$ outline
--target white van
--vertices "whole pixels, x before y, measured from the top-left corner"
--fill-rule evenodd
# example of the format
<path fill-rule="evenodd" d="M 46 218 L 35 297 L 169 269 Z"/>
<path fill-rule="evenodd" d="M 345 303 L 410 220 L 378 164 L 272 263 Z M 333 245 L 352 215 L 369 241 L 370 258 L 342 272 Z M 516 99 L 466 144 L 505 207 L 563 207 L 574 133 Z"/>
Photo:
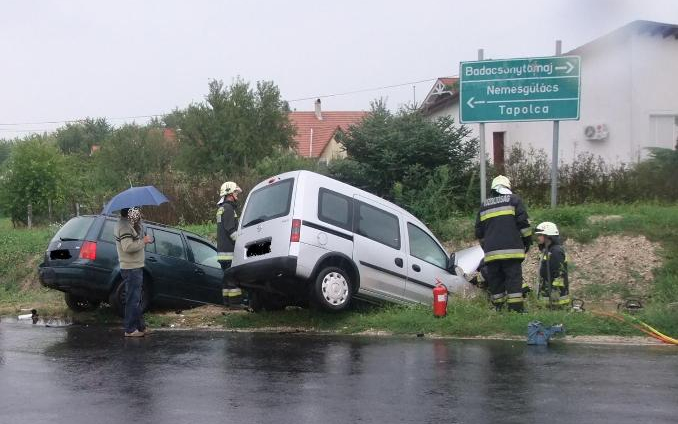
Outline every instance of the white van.
<path fill-rule="evenodd" d="M 381 198 L 331 178 L 308 171 L 294 171 L 275 176 L 255 186 L 247 198 L 239 225 L 232 266 L 226 273 L 249 291 L 253 309 L 276 309 L 293 304 L 303 305 L 311 302 L 327 310 L 338 311 L 346 309 L 354 298 L 402 303 L 430 303 L 436 280 L 443 282 L 452 293 L 473 287 L 460 274 L 454 254 L 451 259 L 438 241 L 424 224 L 405 210 Z M 479 246 L 466 255 L 472 265 L 465 265 L 464 272 L 473 272 L 482 258 L 482 251 Z"/>

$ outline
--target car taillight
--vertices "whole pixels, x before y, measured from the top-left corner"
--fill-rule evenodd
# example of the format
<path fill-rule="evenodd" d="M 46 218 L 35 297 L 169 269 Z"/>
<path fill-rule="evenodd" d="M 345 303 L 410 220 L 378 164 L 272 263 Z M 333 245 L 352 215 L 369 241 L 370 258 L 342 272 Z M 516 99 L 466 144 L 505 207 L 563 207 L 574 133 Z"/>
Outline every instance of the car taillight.
<path fill-rule="evenodd" d="M 96 242 L 89 241 L 85 241 L 82 246 L 80 250 L 80 259 L 96 260 L 96 254 L 97 246 Z"/>
<path fill-rule="evenodd" d="M 293 219 L 290 240 L 292 242 L 299 242 L 300 240 L 301 220 L 297 219 Z"/>

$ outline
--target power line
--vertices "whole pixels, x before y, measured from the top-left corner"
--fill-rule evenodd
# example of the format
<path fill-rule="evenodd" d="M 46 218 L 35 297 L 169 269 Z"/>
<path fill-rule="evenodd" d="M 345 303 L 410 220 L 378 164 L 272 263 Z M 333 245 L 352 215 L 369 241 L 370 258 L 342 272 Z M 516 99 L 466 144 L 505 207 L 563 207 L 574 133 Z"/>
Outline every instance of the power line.
<path fill-rule="evenodd" d="M 330 94 L 318 95 L 288 100 L 288 103 L 311 100 L 322 98 L 328 98 L 363 93 L 388 89 L 435 81 L 438 78 L 430 78 L 421 80 L 370 88 L 350 91 Z M 11 126 L 34 125 L 57 124 L 80 123 L 85 122 L 85 119 L 71 119 L 69 120 L 61 120 L 43 121 L 29 122 L 7 123 L 0 123 L 0 126 Z M 138 119 L 147 119 L 164 116 L 168 114 L 151 114 L 147 115 L 141 115 L 105 118 L 111 121 L 119 120 Z M 26 129 L 17 130 L 13 129 L 0 129 L 0 131 L 17 132 L 32 132 L 49 131 L 38 129 L 34 130 Z"/>
<path fill-rule="evenodd" d="M 325 95 L 313 96 L 302 98 L 288 100 L 288 102 L 293 102 L 311 100 L 319 98 L 325 98 L 368 92 L 381 90 L 385 89 L 394 88 L 427 82 L 435 81 L 438 78 L 430 78 L 428 79 L 403 83 L 373 88 L 352 91 L 340 93 L 330 94 Z"/>

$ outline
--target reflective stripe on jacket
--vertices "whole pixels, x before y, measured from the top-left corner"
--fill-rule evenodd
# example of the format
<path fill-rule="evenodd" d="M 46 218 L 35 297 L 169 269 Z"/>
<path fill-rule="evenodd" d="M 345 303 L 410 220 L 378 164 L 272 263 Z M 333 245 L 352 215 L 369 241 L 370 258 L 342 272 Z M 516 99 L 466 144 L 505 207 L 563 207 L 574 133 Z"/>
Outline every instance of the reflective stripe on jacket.
<path fill-rule="evenodd" d="M 520 198 L 514 194 L 499 195 L 486 199 L 481 206 L 476 218 L 475 230 L 476 236 L 481 242 L 485 255 L 485 262 L 510 259 L 525 259 L 525 249 L 531 244 L 532 231 L 529 224 L 527 212 Z"/>
<path fill-rule="evenodd" d="M 540 254 L 540 266 L 539 271 L 540 277 L 545 287 L 549 282 L 553 288 L 569 288 L 567 256 L 563 247 L 555 237 L 552 243 L 549 247 L 544 249 Z"/>

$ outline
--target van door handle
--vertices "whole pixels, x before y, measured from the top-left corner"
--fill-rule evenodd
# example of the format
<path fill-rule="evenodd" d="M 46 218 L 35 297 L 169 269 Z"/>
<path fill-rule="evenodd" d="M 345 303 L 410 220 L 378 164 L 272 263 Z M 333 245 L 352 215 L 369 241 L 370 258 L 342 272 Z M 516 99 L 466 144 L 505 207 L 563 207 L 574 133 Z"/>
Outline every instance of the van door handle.
<path fill-rule="evenodd" d="M 194 271 L 195 274 L 200 275 L 204 275 L 205 273 L 204 271 L 198 268 L 195 268 Z"/>
<path fill-rule="evenodd" d="M 150 262 L 157 262 L 157 259 L 155 257 L 151 256 L 146 259 Z"/>
<path fill-rule="evenodd" d="M 395 263 L 398 267 L 402 268 L 404 264 L 403 259 L 401 258 L 397 258 L 395 259 Z"/>
<path fill-rule="evenodd" d="M 420 272 L 421 270 L 420 266 L 416 264 L 414 264 L 413 263 L 412 268 L 415 272 Z"/>

